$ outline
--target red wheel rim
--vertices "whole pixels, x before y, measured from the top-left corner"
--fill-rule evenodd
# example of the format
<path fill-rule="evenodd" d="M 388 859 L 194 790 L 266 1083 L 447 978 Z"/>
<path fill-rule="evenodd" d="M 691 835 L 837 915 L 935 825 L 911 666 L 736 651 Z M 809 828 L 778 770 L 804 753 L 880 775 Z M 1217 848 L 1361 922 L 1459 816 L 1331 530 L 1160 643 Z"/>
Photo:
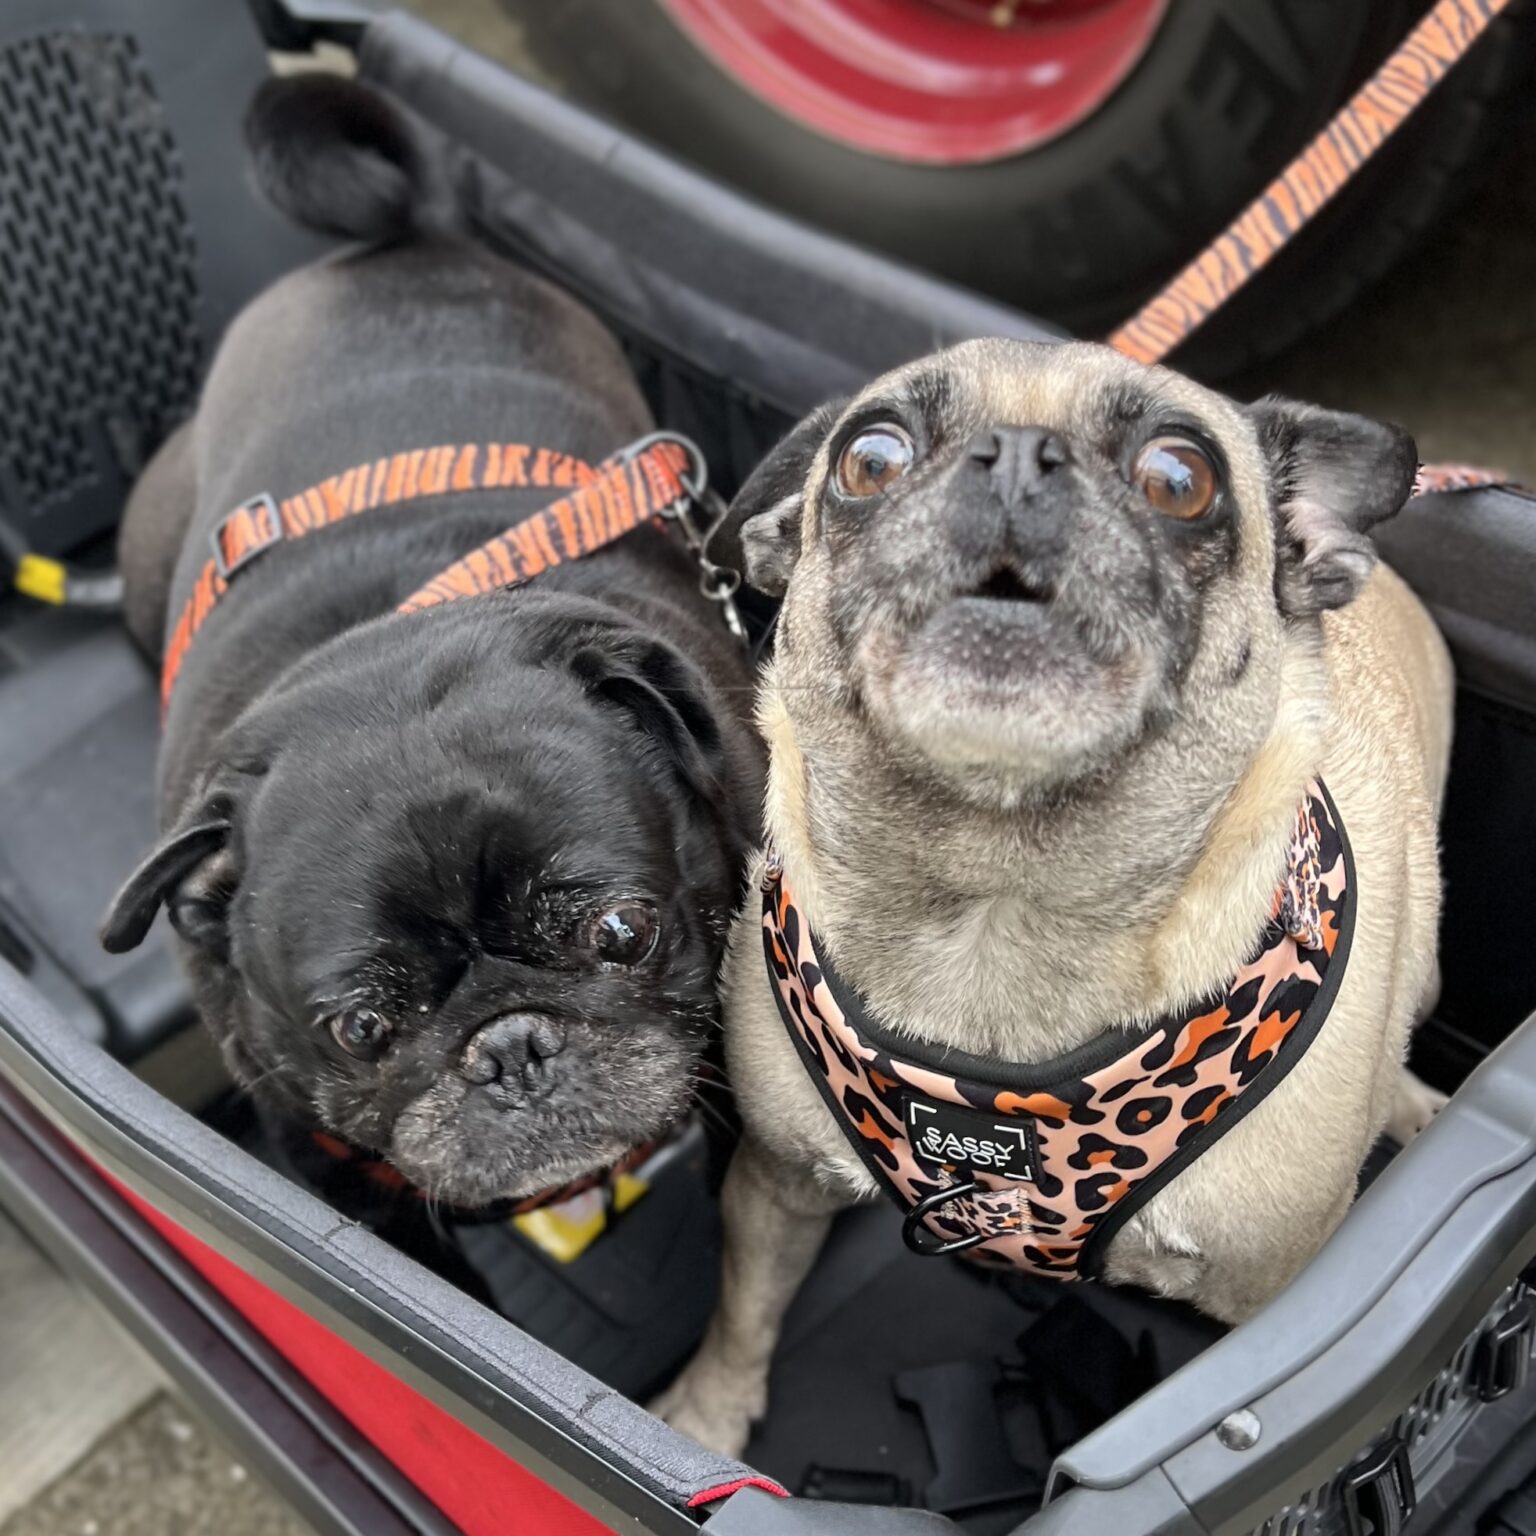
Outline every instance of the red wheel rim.
<path fill-rule="evenodd" d="M 1111 95 L 1145 54 L 1167 8 L 1167 0 L 820 0 L 659 0 L 691 40 L 739 83 L 793 120 L 843 144 L 888 158 L 934 165 L 975 163 L 1017 154 L 1047 143 L 1087 118 Z"/>

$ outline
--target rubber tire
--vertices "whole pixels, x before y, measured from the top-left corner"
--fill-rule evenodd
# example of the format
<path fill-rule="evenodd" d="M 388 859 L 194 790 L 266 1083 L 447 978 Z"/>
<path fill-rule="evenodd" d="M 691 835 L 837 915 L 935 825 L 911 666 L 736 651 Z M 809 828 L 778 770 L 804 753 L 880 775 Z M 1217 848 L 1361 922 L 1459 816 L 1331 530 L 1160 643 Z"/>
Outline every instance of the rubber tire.
<path fill-rule="evenodd" d="M 1032 153 L 982 165 L 934 168 L 890 161 L 841 146 L 796 124 L 751 95 L 693 47 L 654 0 L 503 0 L 538 65 L 572 95 L 758 197 L 810 221 L 991 294 L 1085 336 L 1110 330 L 1206 244 L 1307 141 L 1425 8 L 1414 0 L 1175 0 L 1151 47 L 1129 79 L 1087 123 Z M 1343 307 L 1427 225 L 1497 129 L 1497 107 L 1529 73 L 1531 5 L 1500 22 L 1365 176 L 1230 311 L 1208 325 L 1177 359 L 1190 370 L 1216 377 L 1275 351 Z"/>

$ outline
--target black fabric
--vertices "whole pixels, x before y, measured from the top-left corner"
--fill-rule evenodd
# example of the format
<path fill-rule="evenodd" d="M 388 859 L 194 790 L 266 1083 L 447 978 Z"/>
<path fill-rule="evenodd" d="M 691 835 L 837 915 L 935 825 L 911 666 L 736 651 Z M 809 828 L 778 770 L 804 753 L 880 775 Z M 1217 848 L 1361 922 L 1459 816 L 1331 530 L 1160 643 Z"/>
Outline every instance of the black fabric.
<path fill-rule="evenodd" d="M 838 1219 L 823 1256 L 791 1306 L 770 1379 L 770 1402 L 778 1406 L 754 1432 L 745 1459 L 792 1490 L 801 1489 L 812 1466 L 902 1477 L 919 1496 L 939 1471 L 919 1414 L 898 1399 L 896 1381 L 903 1374 L 962 1360 L 1001 1370 L 1001 1362 L 1013 1357 L 1012 1341 L 1037 1306 L 1024 1313 L 1014 1295 L 992 1277 L 964 1264 L 920 1261 L 904 1249 L 890 1211 L 882 1205 L 849 1211 Z M 1000 1384 L 995 1401 L 1013 1461 L 1026 1470 L 1042 1475 L 1051 1458 L 1035 1410 L 1022 1386 Z M 966 1529 L 980 1533 L 1010 1529 L 1039 1505 L 1037 1495 L 1007 1507 L 960 1518 Z"/>
<path fill-rule="evenodd" d="M 1010 1456 L 1023 1473 L 1043 1477 L 1057 1451 L 1194 1357 L 1227 1330 L 1182 1304 L 1100 1286 L 1070 1286 L 1014 1272 L 988 1273 L 961 1262 L 923 1262 L 907 1252 L 883 1202 L 844 1213 L 786 1318 L 770 1381 L 771 1414 L 756 1429 L 745 1459 L 792 1490 L 803 1490 L 816 1467 L 875 1479 L 894 1476 L 910 1484 L 917 1505 L 939 1470 L 929 1436 L 899 1384 L 927 1369 L 964 1363 L 995 1379 L 994 1404 Z M 956 1516 L 976 1536 L 1010 1529 L 1039 1505 L 1037 1495 Z"/>
<path fill-rule="evenodd" d="M 486 1288 L 490 1304 L 504 1317 L 608 1386 L 641 1404 L 658 1392 L 694 1352 L 715 1305 L 719 1259 L 719 1208 L 706 1192 L 707 1171 L 701 1155 L 667 1168 L 639 1204 L 613 1218 L 613 1225 L 574 1261 L 562 1264 L 545 1254 L 507 1223 L 473 1223 L 452 1232 L 452 1244 Z"/>
<path fill-rule="evenodd" d="M 1442 993 L 1434 1018 L 1438 1033 L 1448 1032 L 1462 1042 L 1461 1060 L 1494 1047 L 1536 1007 L 1536 948 L 1531 935 L 1532 914 L 1536 912 L 1536 717 L 1476 691 L 1463 689 L 1458 699 L 1449 786 L 1442 824 L 1442 869 L 1445 891 L 1441 928 Z M 1536 610 L 1535 574 L 1526 601 Z"/>
<path fill-rule="evenodd" d="M 1044 1479 L 1038 1471 L 1021 1467 L 1014 1458 L 999 1417 L 999 1392 L 1004 1380 L 997 1362 L 958 1359 L 907 1371 L 895 1378 L 894 1387 L 899 1402 L 920 1415 L 936 1471 L 923 1489 L 921 1503 L 932 1511 L 952 1516 L 1038 1501 L 1043 1493 Z"/>
<path fill-rule="evenodd" d="M 1417 498 L 1372 534 L 1385 557 L 1426 601 L 1451 647 L 1462 687 L 1505 702 L 1529 714 L 1536 711 L 1536 496 L 1516 489 L 1490 489 L 1477 492 L 1430 495 Z"/>
<path fill-rule="evenodd" d="M 1053 1453 L 1058 1453 L 1126 1406 L 1158 1379 L 1158 1365 L 1149 1333 L 1130 1338 L 1074 1293 L 1068 1293 L 1020 1334 L 1018 1344 L 1025 1371 L 1041 1411 L 1046 1440 Z"/>

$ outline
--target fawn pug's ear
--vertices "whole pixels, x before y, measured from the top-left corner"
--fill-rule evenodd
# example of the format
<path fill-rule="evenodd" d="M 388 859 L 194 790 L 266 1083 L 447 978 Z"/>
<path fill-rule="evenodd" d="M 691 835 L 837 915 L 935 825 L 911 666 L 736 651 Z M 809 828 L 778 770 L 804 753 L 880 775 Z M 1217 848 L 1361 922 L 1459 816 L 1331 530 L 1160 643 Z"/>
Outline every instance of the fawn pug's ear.
<path fill-rule="evenodd" d="M 772 596 L 782 596 L 800 553 L 800 533 L 806 478 L 827 433 L 848 403 L 843 399 L 826 403 L 803 420 L 765 456 L 743 486 L 711 536 L 707 552 L 713 563 L 740 572 L 749 585 Z"/>
<path fill-rule="evenodd" d="M 1247 408 L 1269 467 L 1277 546 L 1276 595 L 1282 613 L 1299 617 L 1346 605 L 1360 593 L 1378 557 L 1366 530 L 1400 510 L 1410 494 L 1417 466 L 1416 444 L 1399 427 L 1358 416 L 1268 396 Z"/>

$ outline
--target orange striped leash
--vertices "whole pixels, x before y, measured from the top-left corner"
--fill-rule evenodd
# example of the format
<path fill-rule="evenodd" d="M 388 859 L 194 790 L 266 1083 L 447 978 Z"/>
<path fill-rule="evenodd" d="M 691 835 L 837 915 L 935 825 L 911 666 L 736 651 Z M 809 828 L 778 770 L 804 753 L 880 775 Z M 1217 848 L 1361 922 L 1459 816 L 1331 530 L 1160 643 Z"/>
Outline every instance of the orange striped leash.
<path fill-rule="evenodd" d="M 1212 244 L 1107 340 L 1112 347 L 1145 364 L 1159 363 L 1275 257 L 1402 125 L 1508 4 L 1510 0 L 1439 0 L 1395 51 L 1318 136 Z"/>
<path fill-rule="evenodd" d="M 165 712 L 193 642 L 238 573 L 267 550 L 371 510 L 460 493 L 499 489 L 568 488 L 568 492 L 450 566 L 406 599 L 397 612 L 414 613 L 456 600 L 522 585 L 546 569 L 573 561 L 616 541 L 645 522 L 677 525 L 701 569 L 701 591 L 720 606 L 726 623 L 741 643 L 747 638 L 734 599 L 740 578 L 706 560 L 703 547 L 709 530 L 696 522 L 693 509 L 707 505 L 707 467 L 698 446 L 678 433 L 650 433 L 596 466 L 568 454 L 524 444 L 462 444 L 412 450 L 353 467 L 280 501 L 265 492 L 235 508 L 211 532 L 212 556 L 204 565 L 171 633 L 162 670 L 161 705 Z"/>
<path fill-rule="evenodd" d="M 614 541 L 649 519 L 675 524 L 701 569 L 701 591 L 721 606 L 723 618 L 737 639 L 745 644 L 746 634 L 734 601 L 740 576 L 708 561 L 703 551 L 710 529 L 694 520 L 693 509 L 707 505 L 707 467 L 701 451 L 690 439 L 674 432 L 650 433 L 608 460 L 587 483 L 502 533 L 441 572 L 400 605 L 398 613 L 413 613 L 458 599 L 522 585 L 547 568 L 570 561 Z"/>

